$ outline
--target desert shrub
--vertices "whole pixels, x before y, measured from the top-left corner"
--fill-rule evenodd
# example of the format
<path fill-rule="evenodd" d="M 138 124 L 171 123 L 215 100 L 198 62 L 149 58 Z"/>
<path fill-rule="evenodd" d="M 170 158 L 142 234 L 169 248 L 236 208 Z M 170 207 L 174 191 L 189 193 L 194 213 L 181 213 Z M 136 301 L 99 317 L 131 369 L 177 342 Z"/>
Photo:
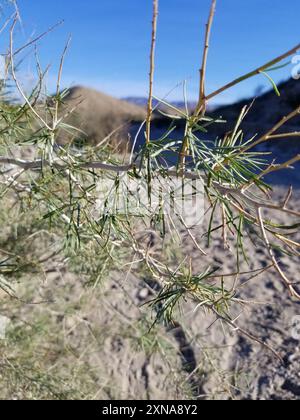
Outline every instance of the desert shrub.
<path fill-rule="evenodd" d="M 276 95 L 279 91 L 269 75 L 283 59 L 293 54 L 299 46 L 213 92 L 207 95 L 205 86 L 210 34 L 216 5 L 213 1 L 207 26 L 201 71 L 199 101 L 194 111 L 179 109 L 163 100 L 159 100 L 169 112 L 165 116 L 170 119 L 170 129 L 159 139 L 152 138 L 151 129 L 156 31 L 158 14 L 158 1 L 154 0 L 153 28 L 151 51 L 150 90 L 147 116 L 136 114 L 136 108 L 125 108 L 115 114 L 114 104 L 106 110 L 109 116 L 109 125 L 105 127 L 98 120 L 93 133 L 88 134 L 96 140 L 82 148 L 69 146 L 58 141 L 64 133 L 78 139 L 87 127 L 76 127 L 76 112 L 87 113 L 92 118 L 96 118 L 76 100 L 76 93 L 69 108 L 61 107 L 68 92 L 59 89 L 66 49 L 62 56 L 56 91 L 50 101 L 42 95 L 45 72 L 38 66 L 37 83 L 30 95 L 26 95 L 18 79 L 16 62 L 20 55 L 34 44 L 36 39 L 16 50 L 14 46 L 14 32 L 19 20 L 18 10 L 9 25 L 10 44 L 6 59 L 7 76 L 1 87 L 4 96 L 7 84 L 12 84 L 21 101 L 12 105 L 2 102 L 0 106 L 0 177 L 1 213 L 3 231 L 1 239 L 0 286 L 14 298 L 13 281 L 22 280 L 22 274 L 43 270 L 54 255 L 45 256 L 33 241 L 34 236 L 46 233 L 49 243 L 55 243 L 55 256 L 61 256 L 61 263 L 87 275 L 91 284 L 100 286 L 107 269 L 131 268 L 136 273 L 145 273 L 148 284 L 155 285 L 156 294 L 149 304 L 154 312 L 153 324 L 160 322 L 172 323 L 179 314 L 180 305 L 187 300 L 194 302 L 194 306 L 212 314 L 241 333 L 265 346 L 277 356 L 276 352 L 251 334 L 239 328 L 234 316 L 237 306 L 246 304 L 236 295 L 240 277 L 245 281 L 274 269 L 294 299 L 300 299 L 298 284 L 288 277 L 280 262 L 280 256 L 285 253 L 292 258 L 298 256 L 299 243 L 294 238 L 298 232 L 300 212 L 289 206 L 293 189 L 287 191 L 285 199 L 280 204 L 271 199 L 272 188 L 265 181 L 267 174 L 291 167 L 300 159 L 299 154 L 285 163 L 276 163 L 276 159 L 261 147 L 282 137 L 300 136 L 298 132 L 277 134 L 286 122 L 299 115 L 300 105 L 268 131 L 252 138 L 245 137 L 240 127 L 251 105 L 240 110 L 231 131 L 221 138 L 209 139 L 210 126 L 223 123 L 222 118 L 211 118 L 206 110 L 208 101 L 233 86 L 258 74 L 265 74 L 272 82 Z M 102 140 L 125 119 L 146 118 L 140 130 L 145 132 L 145 143 L 138 153 L 133 152 L 120 157 Z M 196 260 L 209 255 L 211 242 L 220 237 L 225 251 L 230 250 L 236 261 L 234 272 L 224 272 L 221 265 L 210 264 L 198 272 L 193 256 L 184 254 L 181 249 L 183 241 L 189 240 L 197 251 Z M 248 258 L 247 247 L 260 243 L 268 250 L 269 260 L 265 267 L 256 269 Z M 172 135 L 177 123 L 184 124 L 184 134 L 180 140 L 173 140 Z M 189 219 L 193 210 L 202 208 L 201 222 Z M 187 202 L 190 210 L 185 212 L 176 205 Z M 288 216 L 288 222 L 281 223 L 281 215 Z M 241 269 L 245 261 L 249 264 L 246 272 Z M 26 253 L 36 254 L 27 261 Z M 8 213 L 12 216 L 9 220 L 4 215 Z"/>

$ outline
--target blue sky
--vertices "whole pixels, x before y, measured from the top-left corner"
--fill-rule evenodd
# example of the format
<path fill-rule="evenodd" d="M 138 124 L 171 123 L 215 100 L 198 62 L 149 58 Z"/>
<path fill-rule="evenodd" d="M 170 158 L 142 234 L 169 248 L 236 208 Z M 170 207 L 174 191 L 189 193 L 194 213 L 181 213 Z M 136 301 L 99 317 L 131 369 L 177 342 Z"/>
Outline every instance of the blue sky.
<path fill-rule="evenodd" d="M 147 82 L 152 0 L 18 0 L 23 21 L 23 29 L 18 32 L 17 43 L 44 30 L 61 19 L 65 19 L 64 25 L 47 36 L 38 46 L 42 64 L 53 63 L 49 78 L 50 90 L 54 85 L 54 77 L 59 56 L 69 35 L 72 34 L 72 43 L 68 53 L 64 70 L 63 84 L 67 87 L 76 84 L 87 85 L 118 97 L 147 95 Z M 290 48 L 300 42 L 299 18 L 300 14 L 300 0 L 219 0 L 213 30 L 208 68 L 207 91 L 213 90 L 239 75 L 259 65 Z M 205 24 L 208 14 L 210 0 L 160 0 L 160 9 L 156 60 L 155 93 L 162 98 L 180 82 L 187 79 L 189 99 L 195 100 L 198 90 L 198 71 L 200 63 Z M 252 95 L 258 86 L 270 87 L 263 76 L 259 77 L 232 90 L 219 98 L 219 102 L 230 102 L 243 97 Z M 292 64 L 272 76 L 278 81 L 290 77 Z M 168 98 L 172 99 L 183 99 L 182 88 L 178 86 Z M 27 61 L 27 71 L 29 75 L 34 64 L 32 58 Z"/>

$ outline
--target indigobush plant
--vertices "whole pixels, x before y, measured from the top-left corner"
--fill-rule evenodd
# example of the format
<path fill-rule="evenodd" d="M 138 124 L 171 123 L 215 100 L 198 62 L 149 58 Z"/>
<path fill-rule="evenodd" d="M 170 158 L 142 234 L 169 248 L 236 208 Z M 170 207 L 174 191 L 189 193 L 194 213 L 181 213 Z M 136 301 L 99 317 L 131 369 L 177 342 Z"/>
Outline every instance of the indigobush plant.
<path fill-rule="evenodd" d="M 24 51 L 36 44 L 43 34 L 20 48 L 14 49 L 14 31 L 19 19 L 18 10 L 10 23 L 5 22 L 5 26 L 10 25 L 10 46 L 6 56 L 6 78 L 2 82 L 2 95 L 7 84 L 12 84 L 21 101 L 16 104 L 2 102 L 0 106 L 0 185 L 1 203 L 12 202 L 21 214 L 29 213 L 37 225 L 41 223 L 51 231 L 64 231 L 64 240 L 60 252 L 69 256 L 91 243 L 107 256 L 105 260 L 122 267 L 122 254 L 125 264 L 131 256 L 130 268 L 145 271 L 161 290 L 149 304 L 156 310 L 156 321 L 163 319 L 170 323 L 175 315 L 175 310 L 182 300 L 191 299 L 196 306 L 213 313 L 216 317 L 252 339 L 264 344 L 257 338 L 238 327 L 231 312 L 232 305 L 242 303 L 235 294 L 239 276 L 252 278 L 269 270 L 276 270 L 292 296 L 299 299 L 300 294 L 296 280 L 288 277 L 281 265 L 279 255 L 283 253 L 297 257 L 300 244 L 292 237 L 298 232 L 300 212 L 289 207 L 293 189 L 288 190 L 284 202 L 276 203 L 270 197 L 271 188 L 264 179 L 272 172 L 288 168 L 300 160 L 300 154 L 284 163 L 277 164 L 275 159 L 270 162 L 270 151 L 263 152 L 258 146 L 282 137 L 299 136 L 300 133 L 277 133 L 288 121 L 300 114 L 300 105 L 265 134 L 249 138 L 244 135 L 241 125 L 251 106 L 242 109 L 231 132 L 223 137 L 207 140 L 210 128 L 215 124 L 223 124 L 222 118 L 210 118 L 207 108 L 208 101 L 235 85 L 258 74 L 264 74 L 270 79 L 278 95 L 278 90 L 268 73 L 299 49 L 299 45 L 284 54 L 213 92 L 207 94 L 205 85 L 210 36 L 216 4 L 216 0 L 212 4 L 207 25 L 201 70 L 199 100 L 194 112 L 190 113 L 187 105 L 184 110 L 162 101 L 169 111 L 170 128 L 159 140 L 151 137 L 153 106 L 154 63 L 159 0 L 154 0 L 148 115 L 134 142 L 131 155 L 124 158 L 113 152 L 108 144 L 99 139 L 99 145 L 86 145 L 83 149 L 59 144 L 60 133 L 64 130 L 76 134 L 77 129 L 67 124 L 68 116 L 76 109 L 70 109 L 62 115 L 60 110 L 68 91 L 61 91 L 60 84 L 67 44 L 62 56 L 57 82 L 57 90 L 50 100 L 44 93 L 44 81 L 47 70 L 42 70 L 37 59 L 37 83 L 30 96 L 25 93 L 19 80 L 15 64 Z M 221 267 L 210 266 L 198 273 L 193 270 L 193 255 L 176 263 L 164 250 L 164 244 L 178 237 L 190 237 L 197 252 L 196 257 L 209 253 L 211 238 L 219 232 L 226 250 L 232 240 L 236 243 L 232 258 L 236 258 L 236 268 L 233 273 L 223 272 Z M 208 221 L 205 234 L 201 231 L 202 245 L 197 234 L 197 226 L 191 226 L 177 208 L 176 201 L 187 199 L 196 200 L 198 193 L 204 201 L 205 215 Z M 241 272 L 241 259 L 248 259 L 244 241 L 250 231 L 253 237 L 267 249 L 270 263 L 264 268 Z M 186 121 L 182 139 L 174 140 L 172 136 L 177 120 Z M 174 186 L 174 180 L 180 191 L 179 196 L 176 187 L 169 189 L 169 208 L 165 206 L 164 186 Z M 275 221 L 279 212 L 290 216 L 290 223 L 283 225 Z M 145 143 L 137 153 L 135 145 L 139 134 L 145 131 Z M 159 256 L 151 251 L 156 241 L 161 242 L 162 251 Z M 6 278 L 9 270 L 0 264 L 0 273 Z M 235 280 L 233 287 L 226 287 L 228 277 Z M 193 187 L 195 181 L 201 181 L 202 188 Z M 147 192 L 141 200 L 140 190 Z M 152 202 L 154 196 L 157 200 L 156 205 Z"/>

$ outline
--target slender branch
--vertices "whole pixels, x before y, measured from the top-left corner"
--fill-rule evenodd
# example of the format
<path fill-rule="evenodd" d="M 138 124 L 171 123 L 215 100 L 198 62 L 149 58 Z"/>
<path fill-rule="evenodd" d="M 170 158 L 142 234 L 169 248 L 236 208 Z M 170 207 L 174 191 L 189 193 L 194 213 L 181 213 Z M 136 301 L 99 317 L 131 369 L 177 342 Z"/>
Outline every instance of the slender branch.
<path fill-rule="evenodd" d="M 299 44 L 293 48 L 285 53 L 272 60 L 252 71 L 238 78 L 218 89 L 207 96 L 205 97 L 206 101 L 208 101 L 218 95 L 240 83 L 256 75 L 257 75 L 280 62 L 284 59 L 292 55 L 297 52 L 300 48 L 300 44 Z"/>
<path fill-rule="evenodd" d="M 58 75 L 57 79 L 56 94 L 55 111 L 53 119 L 53 129 L 57 128 L 58 122 L 59 103 L 58 99 L 60 92 L 61 81 L 64 63 L 65 59 L 69 46 L 71 42 L 71 37 L 70 35 L 65 46 L 61 57 Z"/>
<path fill-rule="evenodd" d="M 293 192 L 293 188 L 294 187 L 290 186 L 287 194 L 285 199 L 283 203 L 283 208 L 287 208 L 286 207 L 290 200 L 292 196 Z"/>
<path fill-rule="evenodd" d="M 268 138 L 274 134 L 280 128 L 284 125 L 287 123 L 285 122 L 287 122 L 300 114 L 300 107 L 299 105 L 296 109 L 286 116 L 285 116 L 269 131 L 261 138 Z"/>
<path fill-rule="evenodd" d="M 297 217 L 300 217 L 300 212 L 290 209 L 282 207 L 282 205 L 278 205 L 268 202 L 266 202 L 260 201 L 247 195 L 243 191 L 231 187 L 227 187 L 214 183 L 213 186 L 215 188 L 224 195 L 230 194 L 231 195 L 236 196 L 238 197 L 251 206 L 255 208 L 264 208 L 272 210 L 280 211 Z"/>
<path fill-rule="evenodd" d="M 10 32 L 10 55 L 11 69 L 12 77 L 19 92 L 22 97 L 26 103 L 29 107 L 31 111 L 35 116 L 42 124 L 45 127 L 51 132 L 51 128 L 47 123 L 36 111 L 28 99 L 23 90 L 16 76 L 15 71 L 14 62 L 13 43 L 13 36 L 15 27 L 17 23 L 17 18 L 15 18 L 12 26 Z"/>
<path fill-rule="evenodd" d="M 156 35 L 157 31 L 158 9 L 158 0 L 153 0 L 153 9 L 152 32 L 151 46 L 150 57 L 150 62 L 149 85 L 149 93 L 147 113 L 146 128 L 146 142 L 150 144 L 151 138 L 151 120 L 153 109 L 153 85 L 154 81 L 155 59 Z"/>
<path fill-rule="evenodd" d="M 300 161 L 300 154 L 298 154 L 298 155 L 285 162 L 281 164 L 275 164 L 273 163 L 270 165 L 256 177 L 256 180 L 260 179 L 273 172 L 276 172 L 280 170 L 286 169 L 290 169 L 294 163 L 296 163 Z M 252 181 L 251 186 L 253 183 Z"/>
<path fill-rule="evenodd" d="M 134 165 L 122 165 L 118 166 L 106 164 L 99 162 L 89 162 L 87 163 L 79 164 L 79 167 L 87 169 L 100 169 L 115 172 L 127 172 L 133 169 Z"/>
<path fill-rule="evenodd" d="M 14 12 L 10 17 L 6 19 L 2 26 L 0 28 L 0 34 L 5 30 L 11 20 L 14 18 L 15 14 Z"/>
<path fill-rule="evenodd" d="M 299 137 L 300 136 L 300 132 L 294 131 L 296 132 L 282 133 L 273 135 L 269 135 L 267 139 L 268 140 L 273 140 L 283 138 L 295 137 Z"/>
<path fill-rule="evenodd" d="M 4 157 L 0 157 L 0 164 L 7 164 L 17 166 L 26 170 L 33 170 L 40 169 L 44 166 L 50 166 L 50 162 L 46 160 L 40 160 L 42 159 L 32 161 L 28 161 L 20 159 L 16 159 Z M 93 161 L 89 162 L 80 164 L 76 164 L 76 168 L 91 169 L 100 169 L 108 171 L 117 172 L 126 172 L 130 171 L 133 167 L 133 165 L 119 165 L 121 166 L 107 164 L 100 162 L 94 162 Z M 65 169 L 69 165 L 58 163 L 57 159 L 52 162 L 51 166 L 60 169 Z"/>
<path fill-rule="evenodd" d="M 205 42 L 203 51 L 202 66 L 200 70 L 200 87 L 199 98 L 197 106 L 195 112 L 195 116 L 199 115 L 201 111 L 205 109 L 205 83 L 206 75 L 207 63 L 209 48 L 211 33 L 212 26 L 215 13 L 217 0 L 212 0 L 208 21 L 206 25 L 206 29 Z"/>
<path fill-rule="evenodd" d="M 58 27 L 62 25 L 64 22 L 64 20 L 62 20 L 57 23 L 44 32 L 21 47 L 14 52 L 14 56 L 18 55 L 21 52 L 25 49 L 34 44 L 36 44 L 36 43 Z"/>
<path fill-rule="evenodd" d="M 265 142 L 269 140 L 273 140 L 275 138 L 283 137 L 284 135 L 283 134 L 279 134 L 275 136 L 274 134 L 277 131 L 290 120 L 299 115 L 300 115 L 300 107 L 299 105 L 296 109 L 286 116 L 285 116 L 266 133 L 259 137 L 256 141 L 245 147 L 240 150 L 239 153 L 240 154 L 244 153 L 260 144 Z M 295 135 L 295 133 L 292 134 Z"/>
<path fill-rule="evenodd" d="M 235 322 L 235 321 L 229 319 L 222 315 L 214 308 L 208 305 L 206 305 L 208 309 L 209 309 L 216 315 L 219 320 L 221 320 L 230 326 L 236 331 L 250 339 L 251 341 L 255 341 L 263 347 L 270 351 L 282 364 L 284 363 L 282 357 L 273 348 L 263 341 L 257 337 L 245 330 L 239 327 Z"/>
<path fill-rule="evenodd" d="M 201 248 L 193 234 L 191 228 L 190 229 L 186 223 L 185 224 L 184 218 L 180 215 L 179 214 L 179 218 L 181 222 L 186 230 L 189 236 L 196 247 L 201 253 L 202 255 L 207 256 L 207 253 Z"/>
<path fill-rule="evenodd" d="M 216 8 L 216 0 L 212 0 L 209 17 L 207 22 L 206 27 L 205 41 L 203 50 L 202 65 L 200 71 L 200 86 L 198 103 L 195 110 L 193 117 L 191 118 L 192 126 L 197 119 L 200 113 L 205 113 L 206 102 L 205 95 L 205 81 L 206 77 L 207 61 L 209 49 L 209 45 L 212 26 Z M 188 145 L 189 141 L 188 138 L 189 128 L 187 124 L 180 154 L 179 152 L 178 166 L 181 176 L 185 175 L 184 174 L 186 156 L 188 149 Z"/>
<path fill-rule="evenodd" d="M 267 270 L 271 269 L 273 266 L 273 264 L 266 267 L 264 268 L 254 269 L 250 271 L 246 271 L 244 272 L 238 271 L 230 273 L 221 273 L 209 276 L 208 279 L 212 279 L 228 277 L 243 276 L 250 274 L 259 274 L 266 271 Z"/>
<path fill-rule="evenodd" d="M 276 270 L 284 282 L 288 289 L 292 297 L 297 297 L 295 298 L 300 299 L 300 295 L 295 289 L 293 284 L 287 277 L 280 267 L 278 262 L 276 258 L 271 245 L 268 238 L 266 230 L 264 224 L 261 210 L 261 206 L 257 210 L 257 215 L 263 238 L 265 244 L 267 248 L 268 252 Z"/>
<path fill-rule="evenodd" d="M 58 119 L 57 120 L 55 127 L 56 127 L 62 122 L 66 120 L 69 116 L 75 112 L 78 108 L 85 100 L 86 99 L 82 99 L 71 108 L 69 109 Z M 83 131 L 78 129 L 77 129 L 77 131 Z M 110 136 L 113 135 L 111 132 Z M 58 105 L 58 101 L 57 104 L 55 105 Z"/>

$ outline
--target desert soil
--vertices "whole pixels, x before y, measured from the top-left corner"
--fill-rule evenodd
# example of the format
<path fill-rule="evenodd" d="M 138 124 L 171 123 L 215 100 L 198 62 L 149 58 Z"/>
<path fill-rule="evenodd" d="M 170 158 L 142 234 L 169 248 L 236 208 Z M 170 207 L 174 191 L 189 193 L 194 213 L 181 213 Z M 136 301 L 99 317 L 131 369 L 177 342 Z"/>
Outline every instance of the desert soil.
<path fill-rule="evenodd" d="M 212 316 L 204 313 L 191 302 L 185 303 L 175 325 L 169 326 L 159 325 L 149 332 L 154 315 L 144 304 L 152 298 L 158 285 L 149 282 L 145 276 L 115 271 L 110 272 L 98 285 L 86 288 L 86 277 L 78 273 L 65 271 L 57 261 L 55 270 L 38 279 L 30 277 L 23 279 L 17 287 L 18 294 L 40 304 L 27 305 L 9 298 L 2 292 L 0 299 L 0 313 L 11 321 L 7 337 L 0 342 L 2 350 L 0 377 L 0 398 L 35 398 L 38 386 L 38 396 L 42 398 L 147 399 L 261 399 L 265 400 L 300 399 L 300 341 L 293 334 L 292 322 L 295 317 L 300 315 L 300 302 L 293 301 L 276 273 L 271 270 L 241 286 L 239 297 L 253 301 L 238 313 L 238 325 L 274 347 L 283 357 L 283 364 L 264 348 L 218 322 Z M 15 360 L 20 363 L 20 355 L 12 343 L 20 346 L 27 372 L 14 384 L 1 371 Z M 225 253 L 221 241 L 214 243 L 212 263 L 221 266 L 224 273 L 234 269 L 232 258 Z M 282 264 L 289 276 L 295 281 L 299 280 L 299 260 L 283 256 Z M 250 256 L 253 268 L 265 267 L 267 263 L 267 250 L 258 246 Z M 190 241 L 184 243 L 184 254 L 193 257 L 199 270 L 206 263 Z M 300 205 L 299 191 L 295 191 L 294 206 Z M 47 377 L 59 378 L 59 384 L 51 380 L 48 384 Z M 285 193 L 279 189 L 279 196 Z M 32 389 L 30 382 L 36 383 Z"/>

